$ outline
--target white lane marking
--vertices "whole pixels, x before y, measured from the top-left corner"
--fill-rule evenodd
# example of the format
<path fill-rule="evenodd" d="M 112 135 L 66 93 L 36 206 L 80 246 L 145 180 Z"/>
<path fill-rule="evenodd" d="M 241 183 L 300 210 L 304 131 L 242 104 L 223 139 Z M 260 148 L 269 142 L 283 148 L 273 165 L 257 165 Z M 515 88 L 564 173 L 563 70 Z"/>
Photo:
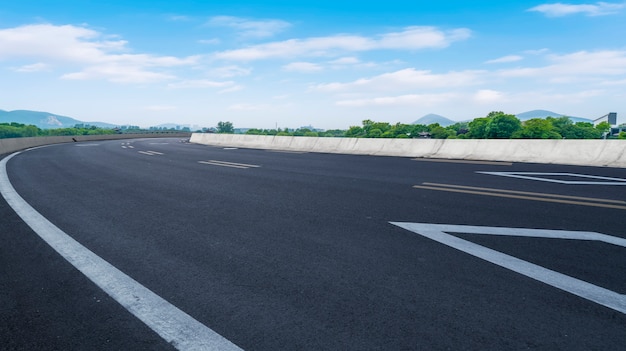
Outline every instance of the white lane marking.
<path fill-rule="evenodd" d="M 301 154 L 305 154 L 309 152 L 305 151 L 299 151 L 281 150 L 275 150 L 267 149 L 263 151 L 277 153 Z"/>
<path fill-rule="evenodd" d="M 256 165 L 239 163 L 228 162 L 224 161 L 213 160 L 210 160 L 206 161 L 198 161 L 198 164 L 199 163 L 218 166 L 229 167 L 243 169 L 252 168 L 256 168 L 261 167 L 260 165 Z"/>
<path fill-rule="evenodd" d="M 418 223 L 389 222 L 390 223 L 441 243 L 487 261 L 560 289 L 626 314 L 626 295 L 615 292 L 540 266 L 468 241 L 446 233 L 446 232 L 459 233 L 532 237 L 541 238 L 551 238 L 577 240 L 589 240 L 600 241 L 611 244 L 626 247 L 626 239 L 593 232 L 583 232 L 552 230 L 488 227 Z"/>
<path fill-rule="evenodd" d="M 162 155 L 164 154 L 159 152 L 153 151 L 138 151 L 138 153 L 139 153 L 151 156 L 158 155 Z"/>
<path fill-rule="evenodd" d="M 79 143 L 74 146 L 79 147 L 84 147 L 99 146 L 100 144 L 91 143 L 89 144 Z"/>
<path fill-rule="evenodd" d="M 49 245 L 75 267 L 120 304 L 178 350 L 243 350 L 237 346 L 159 296 L 101 258 L 79 243 L 61 230 L 32 208 L 16 191 L 10 182 L 5 165 L 18 152 L 0 160 L 0 191 L 7 202 L 23 220 L 29 226 Z"/>
<path fill-rule="evenodd" d="M 570 173 L 552 173 L 530 172 L 490 172 L 480 171 L 476 173 L 501 176 L 532 180 L 557 183 L 561 184 L 580 185 L 626 185 L 626 179 L 599 176 Z M 594 179 L 598 181 L 579 181 L 552 179 L 547 177 L 555 177 L 568 177 L 588 179 Z"/>
<path fill-rule="evenodd" d="M 467 160 L 453 159 L 446 159 L 424 158 L 414 158 L 410 160 L 417 161 L 428 162 L 451 163 L 471 164 L 492 165 L 512 166 L 513 164 L 512 162 L 494 161 Z"/>

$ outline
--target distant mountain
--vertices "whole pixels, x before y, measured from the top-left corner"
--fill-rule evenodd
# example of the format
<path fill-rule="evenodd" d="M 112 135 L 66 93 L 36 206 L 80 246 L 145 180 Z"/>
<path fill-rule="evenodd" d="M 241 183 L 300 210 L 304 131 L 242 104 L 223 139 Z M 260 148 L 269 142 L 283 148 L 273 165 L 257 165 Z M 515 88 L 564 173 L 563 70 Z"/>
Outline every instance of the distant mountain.
<path fill-rule="evenodd" d="M 419 124 L 428 125 L 436 123 L 438 123 L 443 127 L 444 127 L 455 124 L 456 122 L 445 117 L 440 115 L 434 114 L 428 114 L 413 122 L 413 124 Z"/>
<path fill-rule="evenodd" d="M 541 118 L 552 117 L 556 118 L 566 116 L 566 115 L 561 114 L 550 111 L 544 110 L 533 110 L 517 114 L 516 117 L 522 121 L 524 121 L 535 118 Z M 579 122 L 588 122 L 592 123 L 593 121 L 589 119 L 578 117 L 568 116 L 574 123 Z"/>
<path fill-rule="evenodd" d="M 86 124 L 103 128 L 113 128 L 117 125 L 101 122 L 88 122 L 80 121 L 70 117 L 58 115 L 46 112 L 23 110 L 8 111 L 0 110 L 0 123 L 7 123 L 14 122 L 29 125 L 34 125 L 41 129 L 64 128 L 69 128 L 73 127 L 77 124 Z"/>

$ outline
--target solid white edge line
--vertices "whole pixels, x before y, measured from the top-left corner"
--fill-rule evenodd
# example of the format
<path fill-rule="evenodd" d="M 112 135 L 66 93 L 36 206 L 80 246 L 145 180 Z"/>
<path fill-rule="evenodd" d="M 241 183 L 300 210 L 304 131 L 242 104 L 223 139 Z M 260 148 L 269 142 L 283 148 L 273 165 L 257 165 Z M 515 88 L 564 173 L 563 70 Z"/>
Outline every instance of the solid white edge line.
<path fill-rule="evenodd" d="M 204 325 L 139 283 L 76 241 L 53 224 L 31 207 L 16 191 L 10 182 L 6 168 L 7 163 L 17 152 L 6 157 L 0 161 L 0 191 L 7 202 L 23 220 L 29 226 L 47 243 L 64 258 L 120 304 L 178 350 L 227 350 L 238 351 L 242 349 Z"/>
<path fill-rule="evenodd" d="M 459 233 L 489 234 L 494 235 L 495 231 L 491 233 L 479 232 L 475 229 L 488 227 L 456 226 L 443 226 L 434 224 L 416 223 L 390 222 L 392 224 L 469 254 L 557 288 L 602 305 L 622 313 L 626 314 L 626 296 L 615 292 L 563 274 L 500 252 L 445 233 L 444 231 Z M 500 231 L 508 229 L 512 231 L 518 230 L 514 228 L 491 228 Z M 542 230 L 533 230 L 537 233 L 533 237 L 541 237 Z M 556 231 L 546 230 L 549 238 Z M 562 234 L 570 233 L 574 234 L 575 232 L 562 231 Z M 521 229 L 527 232 L 532 230 Z M 513 235 L 509 233 L 504 235 Z"/>

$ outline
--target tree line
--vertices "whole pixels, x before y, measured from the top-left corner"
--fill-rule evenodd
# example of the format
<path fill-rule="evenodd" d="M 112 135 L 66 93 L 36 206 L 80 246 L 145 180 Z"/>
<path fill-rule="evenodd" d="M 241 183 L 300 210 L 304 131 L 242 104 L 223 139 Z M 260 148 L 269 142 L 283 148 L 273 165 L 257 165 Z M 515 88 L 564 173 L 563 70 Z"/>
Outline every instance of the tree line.
<path fill-rule="evenodd" d="M 250 129 L 245 133 L 252 135 L 307 136 L 316 137 L 345 137 L 368 138 L 425 138 L 448 139 L 592 139 L 611 138 L 626 139 L 626 132 L 622 132 L 616 137 L 610 135 L 611 127 L 608 122 L 602 122 L 595 126 L 588 122 L 574 122 L 567 116 L 557 117 L 535 118 L 524 121 L 519 120 L 515 115 L 507 114 L 501 111 L 494 111 L 483 117 L 476 118 L 468 122 L 460 122 L 444 127 L 437 123 L 427 125 L 378 122 L 367 119 L 363 121 L 361 126 L 352 126 L 347 130 L 338 130 L 318 131 L 305 128 L 295 129 Z M 234 129 L 231 122 L 219 122 L 217 133 L 233 133 Z"/>
<path fill-rule="evenodd" d="M 14 122 L 9 123 L 0 123 L 0 138 L 15 138 L 26 137 L 49 136 L 65 136 L 88 135 L 95 135 L 114 134 L 118 132 L 111 129 L 100 128 L 95 126 L 83 125 L 77 125 L 74 127 L 67 128 L 41 129 L 34 125 L 27 125 Z"/>

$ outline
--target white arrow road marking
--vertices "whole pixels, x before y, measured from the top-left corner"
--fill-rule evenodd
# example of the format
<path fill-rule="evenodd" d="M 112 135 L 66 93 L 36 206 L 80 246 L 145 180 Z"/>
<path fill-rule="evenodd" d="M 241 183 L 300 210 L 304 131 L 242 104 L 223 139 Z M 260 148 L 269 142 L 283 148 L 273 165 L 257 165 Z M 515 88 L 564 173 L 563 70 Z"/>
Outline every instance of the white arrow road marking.
<path fill-rule="evenodd" d="M 57 227 L 36 211 L 17 193 L 10 182 L 6 169 L 6 163 L 20 151 L 0 160 L 0 191 L 7 202 L 23 220 L 28 225 L 47 243 L 75 267 L 109 295 L 164 339 L 179 350 L 242 350 L 237 346 L 159 296 L 107 262 L 76 241 Z"/>
<path fill-rule="evenodd" d="M 471 242 L 446 233 L 458 233 L 513 236 L 578 240 L 589 240 L 600 241 L 626 248 L 626 239 L 593 232 L 586 232 L 551 230 L 489 227 L 416 223 L 390 222 L 390 223 L 441 243 L 487 261 L 537 280 L 573 294 L 626 314 L 626 295 L 621 294 L 534 264 Z"/>

